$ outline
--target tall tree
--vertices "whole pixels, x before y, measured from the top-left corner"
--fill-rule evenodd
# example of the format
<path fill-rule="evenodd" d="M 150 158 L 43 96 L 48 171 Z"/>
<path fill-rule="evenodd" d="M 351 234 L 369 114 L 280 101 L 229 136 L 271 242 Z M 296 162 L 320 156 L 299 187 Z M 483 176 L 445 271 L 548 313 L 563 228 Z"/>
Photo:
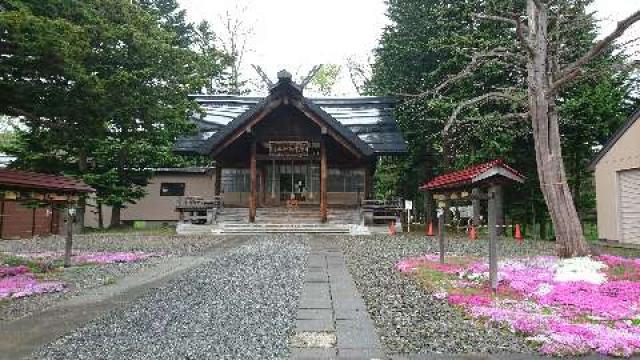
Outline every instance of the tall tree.
<path fill-rule="evenodd" d="M 167 165 L 177 160 L 170 150 L 176 137 L 192 130 L 187 118 L 197 110 L 197 104 L 186 97 L 189 93 L 199 91 L 206 82 L 221 72 L 215 53 L 209 52 L 207 57 L 184 42 L 183 34 L 193 41 L 190 33 L 179 33 L 177 29 L 189 29 L 190 25 L 182 24 L 170 2 L 148 2 L 158 5 L 157 10 L 126 0 L 90 0 L 71 6 L 66 0 L 50 1 L 46 4 L 33 0 L 15 0 L 0 15 L 4 56 L 0 57 L 0 66 L 7 69 L 1 83 L 3 93 L 16 95 L 2 101 L 1 113 L 21 117 L 25 129 L 19 131 L 12 152 L 18 155 L 20 166 L 42 171 L 64 171 L 81 175 L 97 187 L 99 200 L 113 206 L 115 224 L 119 223 L 119 209 L 144 195 L 140 190 L 149 179 L 148 167 Z M 65 29 L 68 34 L 58 35 Z"/>
<path fill-rule="evenodd" d="M 568 183 L 562 153 L 562 148 L 557 100 L 563 89 L 580 76 L 587 70 L 587 65 L 600 55 L 633 24 L 640 20 L 640 11 L 635 12 L 625 19 L 619 22 L 615 30 L 584 52 L 575 51 L 577 47 L 572 47 L 570 33 L 580 22 L 587 21 L 584 10 L 585 1 L 558 1 L 526 0 L 526 10 L 522 16 L 517 14 L 511 17 L 489 14 L 479 14 L 480 19 L 507 23 L 513 28 L 526 64 L 527 76 L 523 81 L 526 92 L 523 97 L 518 87 L 503 90 L 489 91 L 483 95 L 463 101 L 454 111 L 445 126 L 445 130 L 454 125 L 458 115 L 465 107 L 492 100 L 505 101 L 516 103 L 526 108 L 526 113 L 532 124 L 537 170 L 542 192 L 554 225 L 558 254 L 567 257 L 589 254 L 589 248 L 584 238 L 581 224 Z"/>

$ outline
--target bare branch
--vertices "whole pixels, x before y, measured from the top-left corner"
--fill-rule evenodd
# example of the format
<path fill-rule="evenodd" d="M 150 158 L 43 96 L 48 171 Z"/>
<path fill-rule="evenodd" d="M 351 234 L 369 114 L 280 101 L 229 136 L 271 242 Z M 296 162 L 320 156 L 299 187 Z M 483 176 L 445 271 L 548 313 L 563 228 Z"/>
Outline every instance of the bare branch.
<path fill-rule="evenodd" d="M 516 36 L 518 40 L 529 54 L 532 55 L 534 51 L 524 34 L 527 30 L 527 26 L 523 23 L 518 14 L 514 13 L 512 18 L 506 18 L 508 17 L 490 15 L 482 14 L 476 14 L 475 16 L 480 19 L 498 21 L 507 23 L 515 27 L 516 32 Z"/>
<path fill-rule="evenodd" d="M 444 127 L 443 133 L 447 134 L 456 121 L 461 111 L 470 106 L 478 104 L 483 103 L 489 100 L 501 100 L 508 101 L 516 103 L 522 103 L 523 98 L 518 96 L 514 93 L 515 89 L 508 89 L 499 93 L 498 91 L 493 92 L 489 92 L 463 102 L 458 105 L 449 118 Z"/>
<path fill-rule="evenodd" d="M 476 70 L 485 65 L 493 62 L 497 62 L 499 59 L 514 58 L 518 59 L 522 55 L 511 52 L 504 48 L 496 48 L 486 52 L 480 52 L 473 55 L 471 60 L 463 70 L 456 74 L 447 76 L 445 80 L 434 88 L 419 94 L 397 94 L 397 95 L 409 97 L 424 97 L 430 95 L 437 95 L 454 83 L 472 74 Z"/>
<path fill-rule="evenodd" d="M 269 78 L 259 65 L 252 64 L 252 66 L 266 85 L 267 85 L 269 89 L 273 87 L 275 85 L 274 84 Z"/>
<path fill-rule="evenodd" d="M 319 65 L 315 65 L 310 71 L 306 77 L 301 81 L 300 86 L 301 89 L 304 89 L 322 67 L 323 65 L 321 64 Z"/>
<path fill-rule="evenodd" d="M 640 21 L 640 9 L 628 17 L 618 22 L 616 29 L 604 38 L 599 41 L 578 60 L 561 70 L 560 76 L 554 82 L 551 89 L 552 92 L 556 92 L 567 83 L 581 75 L 582 71 L 582 67 L 591 61 L 600 54 L 617 39 L 624 34 L 624 32 L 636 22 Z"/>

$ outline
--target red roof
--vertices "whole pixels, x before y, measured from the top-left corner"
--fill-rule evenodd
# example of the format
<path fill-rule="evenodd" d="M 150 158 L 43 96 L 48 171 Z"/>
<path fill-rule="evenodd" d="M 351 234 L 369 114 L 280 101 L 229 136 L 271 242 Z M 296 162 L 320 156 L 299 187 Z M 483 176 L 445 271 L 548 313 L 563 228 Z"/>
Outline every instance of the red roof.
<path fill-rule="evenodd" d="M 12 188 L 30 190 L 43 190 L 62 193 L 79 193 L 94 192 L 96 191 L 81 180 L 70 177 L 23 171 L 18 170 L 0 169 L 0 188 Z"/>
<path fill-rule="evenodd" d="M 431 190 L 453 188 L 471 184 L 475 182 L 474 179 L 492 170 L 499 168 L 506 170 L 507 175 L 510 173 L 512 178 L 517 181 L 522 181 L 525 177 L 502 161 L 502 160 L 499 159 L 476 165 L 460 170 L 444 174 L 436 177 L 427 182 L 420 187 L 420 190 Z"/>

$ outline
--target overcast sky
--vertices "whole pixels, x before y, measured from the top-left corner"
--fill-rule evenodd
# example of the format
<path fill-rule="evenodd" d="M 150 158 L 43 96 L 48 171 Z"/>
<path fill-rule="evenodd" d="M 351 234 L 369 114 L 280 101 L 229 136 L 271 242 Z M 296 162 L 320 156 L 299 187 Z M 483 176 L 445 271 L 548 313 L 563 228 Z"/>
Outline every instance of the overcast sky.
<path fill-rule="evenodd" d="M 249 22 L 254 32 L 249 44 L 250 51 L 246 56 L 246 72 L 253 76 L 250 64 L 259 64 L 271 78 L 275 78 L 276 71 L 285 68 L 299 77 L 304 76 L 314 64 L 329 63 L 344 65 L 347 58 L 354 57 L 361 62 L 366 61 L 371 51 L 376 45 L 382 29 L 388 21 L 385 16 L 386 5 L 383 0 L 192 0 L 178 0 L 182 7 L 186 9 L 190 19 L 195 22 L 205 19 L 211 22 L 219 33 L 220 20 L 227 10 L 234 13 L 245 6 L 247 10 L 241 17 Z M 640 8 L 640 0 L 596 0 L 594 8 L 598 12 L 603 32 L 608 32 L 615 26 L 615 22 Z M 338 95 L 355 95 L 355 91 L 344 70 L 336 91 Z M 640 24 L 636 24 L 625 38 L 640 37 Z"/>

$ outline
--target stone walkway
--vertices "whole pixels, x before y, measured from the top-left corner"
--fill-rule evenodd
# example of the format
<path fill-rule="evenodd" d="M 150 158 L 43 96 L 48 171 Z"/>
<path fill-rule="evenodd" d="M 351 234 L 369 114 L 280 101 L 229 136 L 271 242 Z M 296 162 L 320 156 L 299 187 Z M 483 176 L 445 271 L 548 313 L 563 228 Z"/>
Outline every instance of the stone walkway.
<path fill-rule="evenodd" d="M 383 359 L 384 355 L 374 325 L 367 312 L 366 307 L 347 269 L 344 255 L 338 246 L 332 243 L 332 239 L 315 237 L 311 242 L 311 250 L 296 319 L 295 335 L 292 342 L 290 359 Z M 317 343 L 314 347 L 301 345 L 296 339 L 314 337 L 325 338 L 324 348 Z"/>

